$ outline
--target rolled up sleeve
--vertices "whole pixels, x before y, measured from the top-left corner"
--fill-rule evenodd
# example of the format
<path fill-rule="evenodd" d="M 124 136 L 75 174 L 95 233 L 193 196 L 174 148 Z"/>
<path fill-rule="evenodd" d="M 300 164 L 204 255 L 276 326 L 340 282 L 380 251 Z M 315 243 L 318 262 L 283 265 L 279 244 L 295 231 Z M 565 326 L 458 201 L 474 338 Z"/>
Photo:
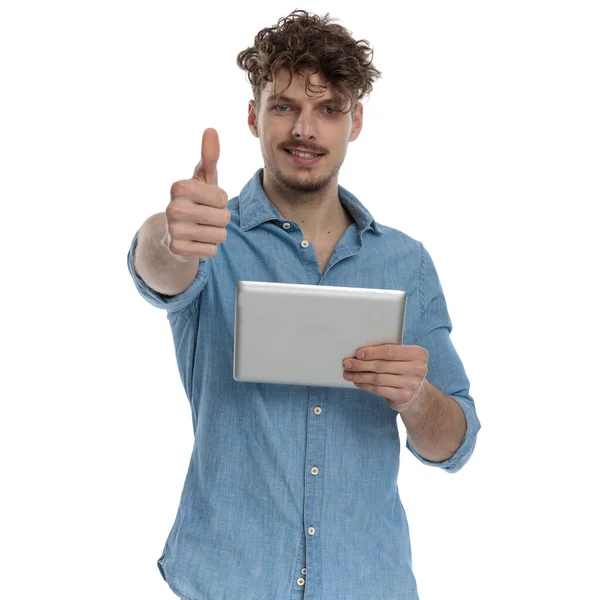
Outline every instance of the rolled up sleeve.
<path fill-rule="evenodd" d="M 436 270 L 430 255 L 421 243 L 420 287 L 419 292 L 421 313 L 416 336 L 416 344 L 426 349 L 429 354 L 427 380 L 456 401 L 464 411 L 467 425 L 466 433 L 460 446 L 450 458 L 441 462 L 429 461 L 418 454 L 407 439 L 406 446 L 414 456 L 427 465 L 438 467 L 448 472 L 456 472 L 466 464 L 474 451 L 477 435 L 481 427 L 476 411 L 474 401 L 469 392 L 470 384 L 462 362 L 455 349 L 450 337 L 452 326 L 441 284 Z"/>

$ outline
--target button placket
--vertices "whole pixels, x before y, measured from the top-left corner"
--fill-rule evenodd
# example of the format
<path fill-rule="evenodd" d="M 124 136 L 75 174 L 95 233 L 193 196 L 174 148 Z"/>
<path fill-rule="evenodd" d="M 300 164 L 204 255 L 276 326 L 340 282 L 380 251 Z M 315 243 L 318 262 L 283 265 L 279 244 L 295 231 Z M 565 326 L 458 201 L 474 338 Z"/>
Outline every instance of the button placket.
<path fill-rule="evenodd" d="M 314 476 L 320 475 L 320 468 L 314 463 L 308 467 L 310 472 Z M 307 537 L 316 535 L 316 527 L 312 525 L 305 528 Z M 312 411 L 315 416 L 319 416 L 324 411 L 320 405 L 312 406 Z M 305 585 L 307 569 L 305 566 L 302 570 L 303 577 L 298 578 L 296 581 L 299 586 L 301 579 Z M 316 500 L 318 503 L 320 491 L 317 491 L 316 497 L 314 491 L 310 491 L 311 501 Z M 311 553 L 311 543 L 318 544 L 317 539 L 313 542 L 308 542 L 307 547 L 307 553 Z M 308 517 L 308 523 L 304 522 L 308 525 L 312 519 L 312 515 L 305 514 L 305 518 Z M 320 490 L 320 483 L 319 485 L 315 479 L 315 490 Z M 323 427 L 323 424 L 319 424 L 315 421 L 314 426 L 318 428 Z M 318 570 L 312 572 L 317 574 L 316 582 L 319 579 Z M 319 457 L 320 455 L 318 445 L 315 449 Z M 318 553 L 318 545 L 314 551 Z"/>

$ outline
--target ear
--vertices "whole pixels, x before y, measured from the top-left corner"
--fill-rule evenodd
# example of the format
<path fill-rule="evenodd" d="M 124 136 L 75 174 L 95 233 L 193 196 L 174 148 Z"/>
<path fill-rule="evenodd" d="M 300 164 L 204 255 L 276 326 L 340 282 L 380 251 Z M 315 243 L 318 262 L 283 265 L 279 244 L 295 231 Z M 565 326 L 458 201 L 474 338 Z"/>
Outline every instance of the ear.
<path fill-rule="evenodd" d="M 256 106 L 255 101 L 253 99 L 249 101 L 248 110 L 248 120 L 247 120 L 249 128 L 253 135 L 258 138 L 259 137 L 258 128 L 258 110 Z"/>
<path fill-rule="evenodd" d="M 352 124 L 352 128 L 350 136 L 348 141 L 350 142 L 357 139 L 362 129 L 363 119 L 363 107 L 362 103 L 357 103 L 357 104 Z"/>

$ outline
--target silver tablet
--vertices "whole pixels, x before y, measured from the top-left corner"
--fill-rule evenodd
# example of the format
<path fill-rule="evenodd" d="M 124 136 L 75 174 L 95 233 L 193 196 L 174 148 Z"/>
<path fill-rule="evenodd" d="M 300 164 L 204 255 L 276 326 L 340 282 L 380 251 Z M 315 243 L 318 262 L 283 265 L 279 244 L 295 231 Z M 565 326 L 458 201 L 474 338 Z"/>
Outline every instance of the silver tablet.
<path fill-rule="evenodd" d="M 407 292 L 399 290 L 393 290 L 248 281 L 238 281 L 236 298 L 233 377 L 237 381 L 352 388 L 357 389 L 352 382 L 344 379 L 342 362 L 345 357 L 353 357 L 360 347 L 390 343 L 402 344 Z"/>

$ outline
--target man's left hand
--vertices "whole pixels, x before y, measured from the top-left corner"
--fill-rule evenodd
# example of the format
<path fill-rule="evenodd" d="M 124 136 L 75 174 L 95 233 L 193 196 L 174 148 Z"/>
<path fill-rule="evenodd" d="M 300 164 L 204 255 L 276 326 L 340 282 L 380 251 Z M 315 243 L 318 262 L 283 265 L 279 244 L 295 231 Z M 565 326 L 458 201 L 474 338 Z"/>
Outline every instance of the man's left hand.
<path fill-rule="evenodd" d="M 401 412 L 414 403 L 418 401 L 426 380 L 428 357 L 428 350 L 417 345 L 384 344 L 376 346 L 370 346 L 358 349 L 355 357 L 344 359 L 343 363 L 344 373 L 344 379 L 353 381 L 358 388 L 385 397 L 392 409 Z M 349 361 L 350 368 L 346 366 L 346 361 Z"/>

